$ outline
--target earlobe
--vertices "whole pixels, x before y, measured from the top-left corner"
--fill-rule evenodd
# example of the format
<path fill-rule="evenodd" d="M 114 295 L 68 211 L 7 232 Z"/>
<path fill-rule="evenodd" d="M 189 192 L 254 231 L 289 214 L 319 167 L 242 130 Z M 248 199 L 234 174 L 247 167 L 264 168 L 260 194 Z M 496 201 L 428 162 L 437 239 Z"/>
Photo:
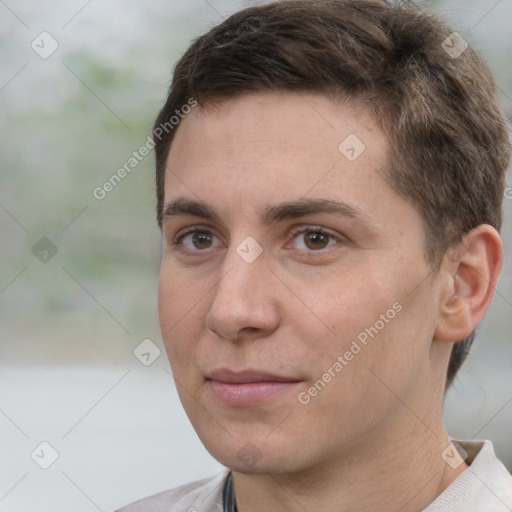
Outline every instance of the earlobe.
<path fill-rule="evenodd" d="M 444 276 L 440 298 L 439 309 L 439 317 L 434 336 L 438 340 L 453 342 L 460 341 L 466 337 L 478 326 L 485 314 L 494 295 L 503 262 L 503 248 L 500 235 L 494 228 L 488 225 L 480 225 L 466 235 L 458 248 L 458 258 L 445 256 L 441 271 Z"/>

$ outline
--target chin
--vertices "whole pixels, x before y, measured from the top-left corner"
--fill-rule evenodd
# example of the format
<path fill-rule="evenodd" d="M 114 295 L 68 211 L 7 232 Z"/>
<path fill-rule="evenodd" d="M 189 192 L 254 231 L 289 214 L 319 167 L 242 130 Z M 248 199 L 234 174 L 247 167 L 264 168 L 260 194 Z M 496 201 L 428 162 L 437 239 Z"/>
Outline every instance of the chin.
<path fill-rule="evenodd" d="M 200 436 L 202 443 L 211 455 L 219 462 L 233 471 L 245 474 L 272 474 L 293 473 L 300 470 L 301 463 L 298 459 L 297 443 L 285 443 L 278 435 L 274 440 L 249 435 L 234 437 L 226 435 L 226 439 L 221 442 L 217 440 L 207 439 Z M 299 454 L 304 458 L 304 451 Z"/>

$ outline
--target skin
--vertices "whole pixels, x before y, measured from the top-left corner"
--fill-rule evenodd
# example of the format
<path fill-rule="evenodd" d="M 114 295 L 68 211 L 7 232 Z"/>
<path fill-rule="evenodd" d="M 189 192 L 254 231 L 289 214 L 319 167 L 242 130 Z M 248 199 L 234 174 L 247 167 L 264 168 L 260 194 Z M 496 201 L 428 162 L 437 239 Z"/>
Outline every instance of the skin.
<path fill-rule="evenodd" d="M 503 258 L 499 234 L 489 226 L 480 226 L 446 256 L 438 272 L 434 272 L 425 258 L 425 239 L 422 217 L 408 201 L 395 193 L 384 178 L 388 142 L 363 107 L 313 94 L 267 93 L 242 95 L 213 106 L 195 108 L 179 125 L 167 162 L 164 209 L 178 199 L 203 202 L 219 214 L 214 219 L 170 209 L 163 223 L 163 254 L 159 288 L 159 316 L 163 337 L 182 404 L 201 440 L 213 456 L 233 471 L 239 512 L 278 510 L 417 511 L 427 506 L 468 466 L 464 463 L 452 470 L 440 455 L 450 442 L 441 422 L 446 370 L 453 341 L 464 338 L 479 323 L 492 297 Z M 220 366 L 237 371 L 250 368 L 290 377 L 298 381 L 282 394 L 257 406 L 228 407 L 215 397 L 205 376 Z M 297 400 L 343 356 L 360 333 L 372 326 L 396 303 L 401 310 L 305 405 Z M 314 213 L 264 222 L 262 211 L 269 206 L 299 200 L 326 200 L 346 203 L 349 213 Z M 367 147 L 354 162 L 346 158 L 337 147 L 349 134 L 355 134 Z M 246 263 L 236 249 L 250 235 L 263 251 L 253 263 Z M 202 231 L 202 238 L 188 234 L 176 245 L 179 236 L 194 229 Z"/>

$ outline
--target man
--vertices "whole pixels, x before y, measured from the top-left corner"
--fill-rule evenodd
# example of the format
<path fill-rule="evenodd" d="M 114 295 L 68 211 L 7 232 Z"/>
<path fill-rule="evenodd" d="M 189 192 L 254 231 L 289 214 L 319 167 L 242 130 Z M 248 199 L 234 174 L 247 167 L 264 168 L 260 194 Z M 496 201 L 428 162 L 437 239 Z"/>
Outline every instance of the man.
<path fill-rule="evenodd" d="M 159 321 L 180 398 L 196 432 L 210 453 L 227 468 L 221 475 L 156 495 L 126 507 L 122 511 L 366 511 L 512 511 L 512 478 L 496 458 L 490 441 L 450 441 L 442 423 L 443 397 L 465 357 L 494 293 L 503 259 L 500 229 L 504 176 L 509 160 L 508 134 L 488 68 L 461 37 L 434 16 L 407 5 L 375 0 L 290 0 L 244 9 L 196 40 L 177 64 L 168 98 L 155 123 L 157 212 L 164 239 L 159 292 Z"/>

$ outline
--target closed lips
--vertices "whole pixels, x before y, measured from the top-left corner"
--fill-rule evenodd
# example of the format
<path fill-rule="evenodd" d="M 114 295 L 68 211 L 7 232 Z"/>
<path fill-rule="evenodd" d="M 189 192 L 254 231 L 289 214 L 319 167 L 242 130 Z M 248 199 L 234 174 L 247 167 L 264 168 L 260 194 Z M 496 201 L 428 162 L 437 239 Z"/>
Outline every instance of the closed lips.
<path fill-rule="evenodd" d="M 262 371 L 252 370 L 248 370 L 236 372 L 228 369 L 216 369 L 206 374 L 207 380 L 214 380 L 222 382 L 238 384 L 261 382 L 298 382 L 301 380 L 291 377 L 283 376 Z"/>

